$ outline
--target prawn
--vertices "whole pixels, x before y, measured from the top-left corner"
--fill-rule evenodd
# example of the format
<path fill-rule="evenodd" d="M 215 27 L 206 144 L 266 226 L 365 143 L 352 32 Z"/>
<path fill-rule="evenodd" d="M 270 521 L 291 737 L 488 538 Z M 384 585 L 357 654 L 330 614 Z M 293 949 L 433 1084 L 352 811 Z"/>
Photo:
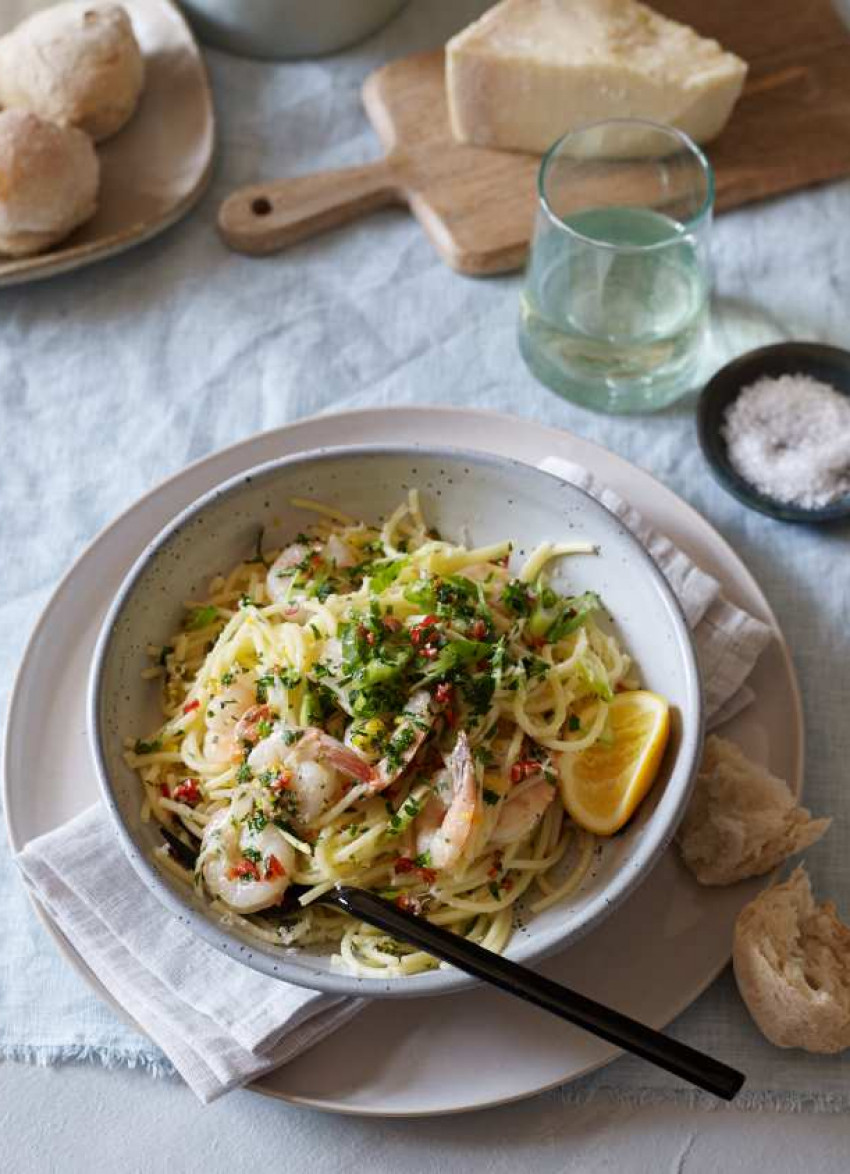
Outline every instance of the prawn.
<path fill-rule="evenodd" d="M 405 708 L 399 716 L 399 723 L 390 739 L 387 754 L 374 766 L 371 788 L 374 793 L 382 791 L 400 777 L 415 756 L 430 731 L 435 719 L 431 696 L 426 690 L 419 690 L 410 697 Z"/>
<path fill-rule="evenodd" d="M 371 782 L 373 768 L 357 754 L 323 731 L 311 727 L 304 731 L 296 731 L 277 724 L 268 737 L 257 744 L 248 756 L 248 766 L 256 773 L 283 771 L 281 789 L 291 797 L 296 810 L 293 814 L 303 825 L 310 826 L 341 796 L 344 776 L 354 777 L 361 782 Z"/>
<path fill-rule="evenodd" d="M 296 542 L 286 547 L 272 564 L 268 571 L 266 581 L 266 588 L 270 599 L 274 602 L 279 602 L 287 597 L 290 584 L 300 565 L 315 551 L 303 543 Z"/>
<path fill-rule="evenodd" d="M 325 549 L 325 556 L 332 565 L 342 569 L 350 568 L 356 565 L 358 561 L 357 554 L 350 545 L 337 535 L 332 533 L 328 538 Z"/>
<path fill-rule="evenodd" d="M 448 769 L 435 776 L 435 791 L 416 823 L 415 835 L 417 854 L 429 854 L 431 867 L 438 869 L 450 868 L 459 860 L 469 840 L 479 809 L 474 767 L 467 735 L 461 730 L 450 759 Z"/>
<path fill-rule="evenodd" d="M 548 808 L 555 795 L 555 787 L 541 776 L 535 781 L 530 780 L 506 799 L 499 813 L 499 817 L 490 837 L 491 842 L 499 846 L 526 839 L 532 832 Z"/>
<path fill-rule="evenodd" d="M 279 903 L 289 885 L 296 868 L 296 853 L 280 829 L 273 822 L 265 822 L 258 829 L 256 820 L 252 821 L 253 801 L 245 812 L 244 795 L 239 795 L 229 806 L 215 813 L 205 828 L 198 863 L 203 880 L 209 892 L 240 913 L 249 914 Z"/>
<path fill-rule="evenodd" d="M 253 673 L 242 673 L 230 684 L 214 697 L 210 698 L 206 706 L 206 732 L 204 740 L 204 756 L 218 763 L 228 762 L 239 756 L 239 728 L 243 717 L 256 704 L 256 681 Z"/>

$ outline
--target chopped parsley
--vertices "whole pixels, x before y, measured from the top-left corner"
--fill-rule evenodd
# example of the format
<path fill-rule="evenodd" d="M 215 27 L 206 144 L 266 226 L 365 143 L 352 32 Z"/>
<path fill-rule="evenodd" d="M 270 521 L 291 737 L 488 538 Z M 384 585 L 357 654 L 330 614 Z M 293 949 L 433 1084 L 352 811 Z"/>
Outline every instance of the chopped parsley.
<path fill-rule="evenodd" d="M 423 675 L 425 682 L 436 680 L 472 662 L 484 660 L 491 656 L 493 650 L 490 644 L 461 638 L 446 644 Z"/>
<path fill-rule="evenodd" d="M 193 631 L 202 629 L 210 625 L 218 619 L 218 608 L 212 605 L 207 605 L 195 609 L 190 613 L 186 625 L 187 631 Z"/>
<path fill-rule="evenodd" d="M 490 708 L 495 688 L 495 681 L 490 674 L 463 678 L 459 683 L 464 697 L 469 705 L 473 715 L 479 716 L 487 713 Z"/>
<path fill-rule="evenodd" d="M 158 752 L 162 750 L 162 743 L 160 739 L 156 739 L 148 742 L 140 739 L 137 739 L 134 745 L 134 752 L 138 755 L 145 755 Z"/>
<path fill-rule="evenodd" d="M 532 601 L 527 584 L 517 579 L 512 579 L 503 589 L 501 599 L 502 605 L 511 613 L 516 616 L 527 616 L 531 613 Z"/>
<path fill-rule="evenodd" d="M 261 832 L 267 825 L 269 821 L 261 809 L 255 808 L 251 815 L 245 821 L 248 828 L 255 832 Z"/>
<path fill-rule="evenodd" d="M 388 832 L 387 834 L 394 837 L 399 835 L 406 830 L 419 814 L 422 808 L 421 803 L 410 795 L 402 805 L 398 812 L 395 812 L 390 804 L 387 805 L 390 816 Z"/>

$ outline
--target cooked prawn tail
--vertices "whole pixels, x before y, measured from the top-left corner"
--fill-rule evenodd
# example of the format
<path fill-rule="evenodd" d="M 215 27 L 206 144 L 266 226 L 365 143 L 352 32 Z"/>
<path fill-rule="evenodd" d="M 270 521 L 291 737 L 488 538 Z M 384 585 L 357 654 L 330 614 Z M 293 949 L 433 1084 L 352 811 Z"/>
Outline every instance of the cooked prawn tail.
<path fill-rule="evenodd" d="M 316 731 L 317 741 L 322 757 L 342 773 L 354 778 L 363 783 L 374 784 L 375 770 L 372 765 L 355 752 L 336 739 L 320 731 Z"/>
<path fill-rule="evenodd" d="M 473 759 L 468 737 L 465 731 L 461 730 L 457 737 L 456 743 L 449 760 L 449 767 L 452 775 L 454 792 L 467 795 L 471 793 L 474 795 L 475 779 Z"/>

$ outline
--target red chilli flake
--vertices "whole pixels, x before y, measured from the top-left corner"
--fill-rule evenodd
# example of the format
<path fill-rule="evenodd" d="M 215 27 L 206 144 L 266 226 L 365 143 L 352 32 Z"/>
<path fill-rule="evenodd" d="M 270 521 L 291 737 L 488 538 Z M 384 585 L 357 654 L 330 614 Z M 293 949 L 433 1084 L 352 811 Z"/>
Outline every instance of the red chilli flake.
<path fill-rule="evenodd" d="M 400 621 L 394 617 L 388 616 L 383 619 L 384 628 L 391 633 L 395 633 L 399 631 L 402 626 Z"/>
<path fill-rule="evenodd" d="M 266 865 L 265 880 L 286 876 L 286 870 L 278 858 L 274 854 L 270 854 L 266 862 Z"/>
<path fill-rule="evenodd" d="M 417 870 L 424 883 L 431 885 L 436 881 L 437 875 L 436 870 L 429 868 L 419 868 Z"/>
<path fill-rule="evenodd" d="M 183 714 L 188 714 L 200 707 L 200 701 L 197 699 L 184 705 L 182 710 Z"/>
<path fill-rule="evenodd" d="M 421 650 L 421 654 L 427 659 L 434 659 L 438 654 L 438 648 L 432 644 L 426 644 Z"/>
<path fill-rule="evenodd" d="M 481 640 L 487 635 L 487 624 L 481 619 L 476 619 L 470 629 L 470 634 L 473 639 L 477 640 Z"/>
<path fill-rule="evenodd" d="M 394 863 L 394 869 L 396 873 L 401 874 L 409 873 L 415 871 L 417 866 L 412 858 L 403 856 L 399 856 Z"/>
<path fill-rule="evenodd" d="M 230 869 L 228 875 L 231 880 L 243 878 L 249 878 L 256 881 L 260 880 L 260 874 L 256 862 L 247 859 L 243 859 L 236 865 Z"/>
<path fill-rule="evenodd" d="M 269 784 L 270 790 L 277 791 L 287 790 L 291 788 L 293 777 L 292 773 L 286 769 L 281 769 L 276 776 Z"/>
<path fill-rule="evenodd" d="M 159 786 L 160 795 L 166 798 L 170 798 L 170 792 L 167 784 L 162 782 Z"/>
<path fill-rule="evenodd" d="M 176 787 L 173 796 L 175 800 L 183 802 L 189 805 L 194 805 L 201 801 L 202 796 L 196 779 L 190 779 L 185 781 Z"/>
<path fill-rule="evenodd" d="M 540 763 L 532 760 L 526 760 L 524 761 L 519 761 L 513 764 L 510 775 L 512 783 L 518 783 L 530 776 L 540 771 Z"/>
<path fill-rule="evenodd" d="M 453 688 L 450 683 L 444 682 L 437 686 L 434 696 L 438 704 L 445 705 L 449 704 L 453 695 Z"/>
<path fill-rule="evenodd" d="M 419 646 L 427 637 L 428 631 L 438 625 L 439 619 L 436 615 L 431 614 L 426 616 L 410 630 L 410 640 L 415 646 Z M 427 655 L 427 648 L 422 651 Z M 436 655 L 435 651 L 432 655 Z"/>

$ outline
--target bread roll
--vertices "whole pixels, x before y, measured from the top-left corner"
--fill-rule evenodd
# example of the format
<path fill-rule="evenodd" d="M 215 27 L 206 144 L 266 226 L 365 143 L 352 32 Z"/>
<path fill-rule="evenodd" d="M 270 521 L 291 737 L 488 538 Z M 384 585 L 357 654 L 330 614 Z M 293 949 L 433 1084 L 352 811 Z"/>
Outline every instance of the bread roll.
<path fill-rule="evenodd" d="M 734 975 L 746 1006 L 763 1034 L 778 1047 L 797 1047 L 820 1053 L 836 1053 L 850 1046 L 850 929 L 838 919 L 833 903 L 815 904 L 806 870 L 799 866 L 787 882 L 767 890 L 742 910 L 736 922 L 733 952 Z"/>
<path fill-rule="evenodd" d="M 830 825 L 831 819 L 812 819 L 808 810 L 798 807 L 786 783 L 750 761 L 734 743 L 713 735 L 707 739 L 703 758 L 692 798 L 677 835 L 684 861 L 700 883 L 706 885 L 724 885 L 770 872 L 789 856 L 805 849 L 821 837 Z"/>
<path fill-rule="evenodd" d="M 98 141 L 117 133 L 133 114 L 144 85 L 144 62 L 128 15 L 119 5 L 73 2 L 50 7 L 32 16 L 0 40 L 0 107 L 27 109 L 62 126 L 76 126 Z"/>
<path fill-rule="evenodd" d="M 40 252 L 59 241 L 92 216 L 96 209 L 99 180 L 99 163 L 92 142 L 85 134 L 73 128 L 58 126 L 23 110 L 0 111 L 0 252 L 13 256 L 22 256 Z"/>

